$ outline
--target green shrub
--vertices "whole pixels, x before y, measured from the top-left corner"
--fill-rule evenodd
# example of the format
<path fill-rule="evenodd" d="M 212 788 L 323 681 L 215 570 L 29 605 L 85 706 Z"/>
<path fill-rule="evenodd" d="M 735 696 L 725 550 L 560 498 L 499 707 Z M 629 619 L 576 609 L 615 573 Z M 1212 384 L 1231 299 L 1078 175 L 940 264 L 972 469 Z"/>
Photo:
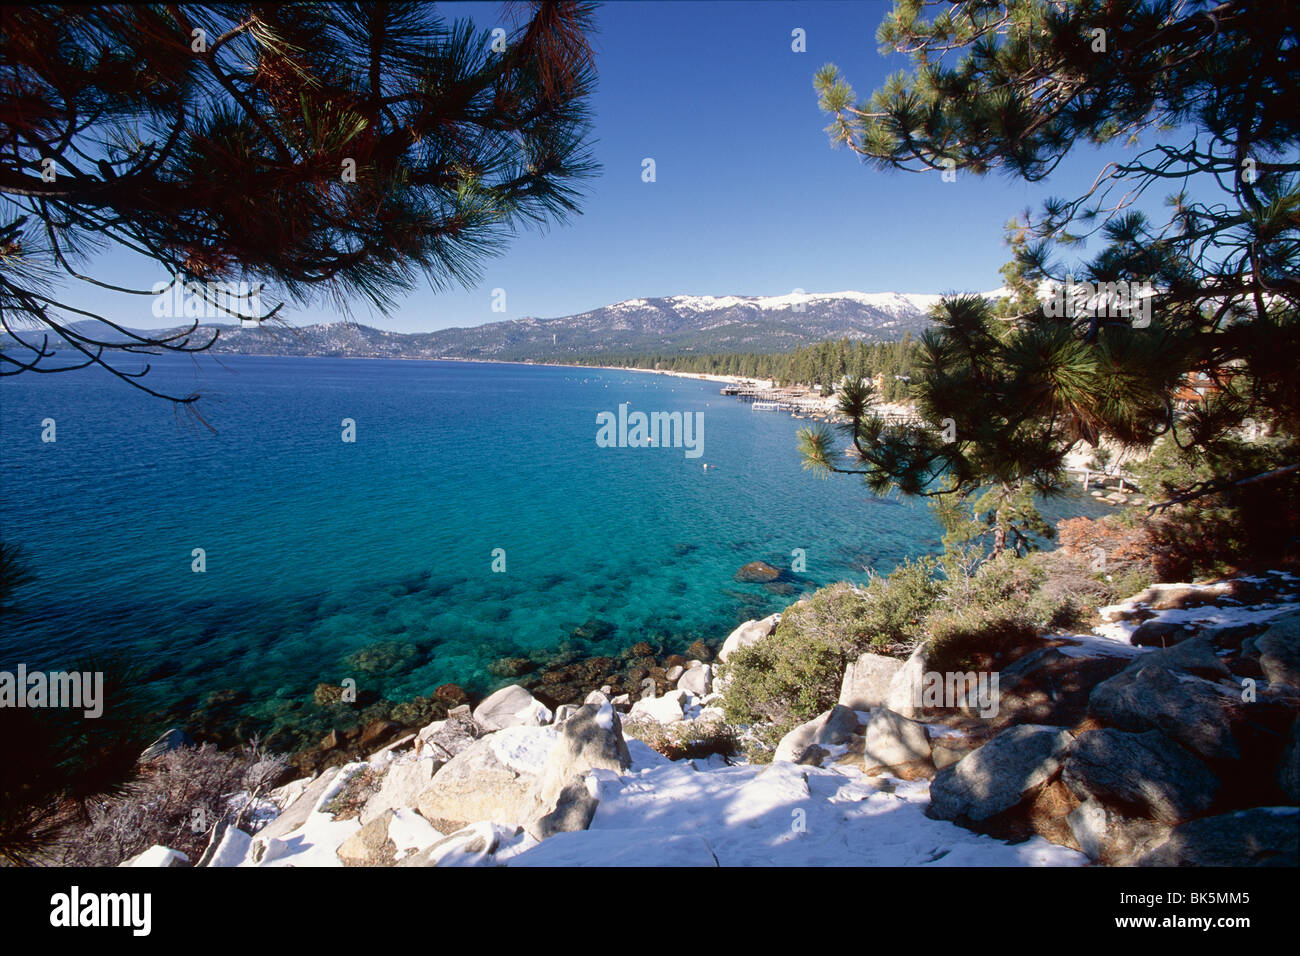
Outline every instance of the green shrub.
<path fill-rule="evenodd" d="M 719 717 L 665 724 L 640 715 L 626 718 L 622 724 L 625 735 L 642 741 L 671 760 L 702 758 L 717 754 L 727 757 L 734 756 L 739 750 L 736 730 Z"/>
<path fill-rule="evenodd" d="M 1077 629 L 1089 622 L 1098 608 L 1112 603 L 1124 596 L 1114 585 L 1092 570 L 1091 562 L 1080 556 L 1058 551 L 1037 552 L 1028 559 L 1034 562 L 1042 573 L 1042 580 L 1027 602 L 1028 614 L 1036 624 L 1053 629 Z"/>
<path fill-rule="evenodd" d="M 1027 601 L 1043 582 L 1046 575 L 1040 564 L 1031 557 L 1020 557 L 1009 551 L 994 559 L 986 560 L 983 548 L 968 548 L 951 551 L 944 556 L 942 568 L 947 581 L 944 591 L 945 603 L 990 607 L 1012 601 Z"/>
<path fill-rule="evenodd" d="M 909 652 L 920 639 L 922 624 L 945 589 L 944 583 L 936 574 L 939 564 L 935 558 L 925 557 L 915 560 L 905 560 L 886 577 L 874 576 L 867 589 L 867 619 L 864 629 L 870 636 L 869 641 L 854 650 L 854 657 L 868 649 L 881 654 L 903 654 Z"/>
<path fill-rule="evenodd" d="M 991 605 L 960 604 L 947 607 L 931 615 L 926 624 L 930 642 L 930 666 L 937 671 L 958 671 L 996 669 L 1015 651 L 1035 640 L 1038 633 L 1024 605 L 1015 601 Z"/>
<path fill-rule="evenodd" d="M 929 558 L 902 563 L 888 577 L 875 577 L 864 590 L 843 581 L 821 590 L 787 609 L 773 635 L 733 654 L 720 672 L 729 682 L 725 697 L 726 719 L 737 724 L 768 722 L 788 727 L 826 711 L 836 702 L 846 665 L 867 649 L 880 654 L 906 654 L 920 638 L 922 624 L 942 590 L 942 582 L 933 575 L 937 563 Z"/>
<path fill-rule="evenodd" d="M 1140 593 L 1158 581 L 1158 575 L 1147 566 L 1134 566 L 1114 575 L 1111 584 L 1115 594 L 1114 603 L 1128 598 Z"/>
<path fill-rule="evenodd" d="M 783 736 L 793 728 L 794 722 L 783 724 L 758 724 L 749 726 L 738 738 L 742 753 L 750 764 L 768 764 L 773 761 L 775 750 Z"/>
<path fill-rule="evenodd" d="M 766 722 L 789 725 L 812 718 L 834 704 L 846 662 L 844 651 L 825 635 L 793 625 L 785 628 L 780 626 L 767 638 L 735 652 L 720 668 L 720 673 L 728 682 L 725 693 L 724 713 L 730 723 L 747 724 Z"/>
<path fill-rule="evenodd" d="M 1233 571 L 1244 563 L 1275 559 L 1288 551 L 1300 530 L 1300 476 L 1289 474 L 1266 481 L 1237 485 L 1178 504 L 1147 518 L 1160 581 L 1191 580 L 1199 576 L 1216 576 Z M 1296 461 L 1298 441 L 1293 437 L 1281 432 L 1253 442 L 1231 437 L 1183 447 L 1168 438 L 1157 442 L 1148 458 L 1132 468 L 1144 492 L 1154 500 L 1166 499 L 1198 483 L 1228 482 L 1266 473 Z"/>

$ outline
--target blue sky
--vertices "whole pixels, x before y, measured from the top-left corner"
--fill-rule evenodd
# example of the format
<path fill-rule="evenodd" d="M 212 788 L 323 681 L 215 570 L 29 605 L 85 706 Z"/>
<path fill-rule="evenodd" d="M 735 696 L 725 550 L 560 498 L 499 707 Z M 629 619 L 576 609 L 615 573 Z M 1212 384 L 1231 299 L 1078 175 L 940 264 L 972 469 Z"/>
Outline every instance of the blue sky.
<path fill-rule="evenodd" d="M 1091 147 L 1075 151 L 1047 184 L 1027 185 L 996 174 L 943 183 L 937 173 L 878 172 L 864 166 L 850 151 L 830 148 L 812 85 L 813 72 L 834 61 L 863 97 L 908 60 L 878 54 L 874 34 L 889 5 L 884 2 L 645 2 L 613 2 L 600 7 L 595 42 L 599 80 L 593 104 L 594 155 L 604 169 L 590 184 L 583 214 L 564 225 L 521 233 L 504 254 L 486 262 L 478 287 L 435 294 L 423 283 L 386 318 L 360 302 L 352 315 L 359 322 L 401 331 L 427 330 L 529 316 L 556 317 L 635 297 L 687 294 L 779 295 L 793 291 L 937 292 L 992 289 L 1002 284 L 997 270 L 1010 256 L 1002 240 L 1005 220 L 1049 195 L 1075 195 L 1089 187 L 1107 157 Z M 133 327 L 158 327 L 142 300 L 110 301 L 102 293 L 70 288 L 67 298 Z M 95 272 L 148 285 L 163 278 L 122 252 L 101 257 Z M 500 3 L 448 3 L 439 5 L 444 17 L 467 16 L 487 30 L 501 22 Z M 284 311 L 295 324 L 341 319 L 325 304 Z M 791 51 L 793 29 L 806 30 L 807 53 Z M 642 160 L 655 159 L 657 182 L 642 182 Z M 493 289 L 505 289 L 505 313 L 492 312 Z"/>

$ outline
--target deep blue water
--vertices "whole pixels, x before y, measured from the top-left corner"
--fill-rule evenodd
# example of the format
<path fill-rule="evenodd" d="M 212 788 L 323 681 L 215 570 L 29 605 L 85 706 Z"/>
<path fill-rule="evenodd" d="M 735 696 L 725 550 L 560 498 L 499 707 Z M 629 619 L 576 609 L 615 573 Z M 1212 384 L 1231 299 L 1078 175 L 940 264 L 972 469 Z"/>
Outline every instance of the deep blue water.
<path fill-rule="evenodd" d="M 393 700 L 420 695 L 449 680 L 480 693 L 504 682 L 485 669 L 495 658 L 558 645 L 586 622 L 605 622 L 608 635 L 589 652 L 610 653 L 647 638 L 681 650 L 697 637 L 716 643 L 739 621 L 781 609 L 803 589 L 891 568 L 904 557 L 938 549 L 940 532 L 925 506 L 874 500 L 855 478 L 822 481 L 801 469 L 793 436 L 802 422 L 718 395 L 718 384 L 642 373 L 493 364 L 239 357 L 199 360 L 167 355 L 155 360 L 149 383 L 158 390 L 202 391 L 202 411 L 217 433 L 178 420 L 171 408 L 95 371 L 4 379 L 0 384 L 0 535 L 24 549 L 39 580 L 24 590 L 0 637 L 0 669 L 59 666 L 83 654 L 120 652 L 150 668 L 149 690 L 161 701 L 196 701 L 215 689 L 241 692 L 246 714 L 276 722 L 302 708 L 316 685 L 348 677 Z M 703 455 L 688 459 L 681 448 L 599 448 L 595 416 L 625 401 L 632 410 L 704 412 Z M 739 566 L 757 559 L 788 569 L 794 548 L 806 550 L 807 570 L 786 595 L 732 580 Z M 386 641 L 384 668 L 360 674 L 348 655 Z M 42 419 L 56 421 L 57 442 L 41 442 Z M 345 417 L 356 420 L 356 443 L 340 440 Z M 206 573 L 191 571 L 194 548 L 206 550 Z M 506 573 L 491 571 L 496 548 L 505 549 Z M 1096 512 L 1085 499 L 1064 507 Z"/>

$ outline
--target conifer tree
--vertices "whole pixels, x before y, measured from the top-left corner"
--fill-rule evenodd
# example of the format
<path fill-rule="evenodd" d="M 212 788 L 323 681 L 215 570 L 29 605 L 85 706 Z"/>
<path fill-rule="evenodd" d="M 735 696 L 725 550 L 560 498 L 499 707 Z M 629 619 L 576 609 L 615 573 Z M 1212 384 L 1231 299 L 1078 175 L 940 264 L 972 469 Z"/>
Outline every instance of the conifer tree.
<path fill-rule="evenodd" d="M 914 390 L 928 427 L 890 436 L 873 426 L 868 410 L 846 396 L 853 431 L 870 485 L 915 494 L 951 495 L 992 509 L 997 540 L 1023 531 L 1025 492 L 1049 493 L 1060 485 L 1062 459 L 1073 443 L 1111 440 L 1145 449 L 1162 436 L 1209 457 L 1228 435 L 1253 418 L 1283 436 L 1262 476 L 1221 455 L 1219 473 L 1174 497 L 1222 492 L 1266 476 L 1278 494 L 1296 496 L 1300 424 L 1300 383 L 1294 373 L 1300 351 L 1300 116 L 1294 105 L 1300 72 L 1294 4 L 1229 0 L 967 0 L 953 3 L 898 0 L 877 33 L 882 49 L 910 53 L 912 65 L 861 101 L 836 66 L 828 63 L 813 79 L 832 139 L 878 169 L 981 176 L 997 170 L 1032 183 L 1046 179 L 1069 152 L 1085 144 L 1125 144 L 1129 150 L 1103 169 L 1083 196 L 1050 200 L 1009 225 L 1013 260 L 1003 272 L 1013 295 L 994 312 L 968 297 L 943 301 L 936 328 L 926 335 Z M 1200 372 L 1214 383 L 1213 393 L 1191 414 L 1181 414 L 1173 398 L 1188 376 Z M 824 432 L 800 436 L 808 467 L 840 471 Z M 1135 208 L 1145 193 L 1171 187 L 1163 222 Z M 935 437 L 944 419 L 958 423 L 954 442 Z"/>
<path fill-rule="evenodd" d="M 215 308 L 252 321 L 273 320 L 279 307 L 262 302 L 256 286 L 266 282 L 274 295 L 300 303 L 326 300 L 345 310 L 354 298 L 386 310 L 422 276 L 436 289 L 476 280 L 483 257 L 499 251 L 518 226 L 559 221 L 578 210 L 581 183 L 595 171 L 587 147 L 587 100 L 594 84 L 590 4 L 537 0 L 521 22 L 495 36 L 464 21 L 446 22 L 431 5 L 414 3 L 254 4 L 5 7 L 0 15 L 0 328 L 11 336 L 0 353 L 0 374 L 59 371 L 96 364 L 151 394 L 158 394 L 111 359 L 122 354 L 207 349 L 215 337 L 194 322 L 169 334 L 141 335 L 63 301 L 52 282 L 65 277 L 140 297 L 145 315 L 155 290 L 130 288 L 87 274 L 92 253 L 110 243 L 156 262 L 160 279 L 180 281 L 189 294 L 209 298 L 213 287 L 236 283 L 241 302 L 216 297 Z"/>

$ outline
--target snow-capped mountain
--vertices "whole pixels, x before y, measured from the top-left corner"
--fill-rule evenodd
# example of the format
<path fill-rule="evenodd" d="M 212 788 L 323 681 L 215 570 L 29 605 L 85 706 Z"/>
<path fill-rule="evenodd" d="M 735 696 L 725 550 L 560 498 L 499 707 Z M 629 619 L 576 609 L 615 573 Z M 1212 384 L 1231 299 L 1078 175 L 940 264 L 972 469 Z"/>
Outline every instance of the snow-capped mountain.
<path fill-rule="evenodd" d="M 446 354 L 469 358 L 514 358 L 608 354 L 704 352 L 774 352 L 830 339 L 880 341 L 897 339 L 909 332 L 916 336 L 929 324 L 928 311 L 941 297 L 936 294 L 870 293 L 846 291 L 831 293 L 794 293 L 778 296 L 677 296 L 631 299 L 565 318 L 545 319 L 528 318 L 462 329 L 450 329 L 431 334 Z"/>
<path fill-rule="evenodd" d="M 223 353 L 519 360 L 567 359 L 583 356 L 739 352 L 776 352 L 831 339 L 886 341 L 919 334 L 929 325 L 928 311 L 942 296 L 935 294 L 841 292 L 827 293 L 792 293 L 779 296 L 707 296 L 685 295 L 631 299 L 571 316 L 550 319 L 526 318 L 424 333 L 400 333 L 335 321 L 292 329 L 223 326 L 213 352 Z M 995 299 L 1002 290 L 983 294 Z"/>

